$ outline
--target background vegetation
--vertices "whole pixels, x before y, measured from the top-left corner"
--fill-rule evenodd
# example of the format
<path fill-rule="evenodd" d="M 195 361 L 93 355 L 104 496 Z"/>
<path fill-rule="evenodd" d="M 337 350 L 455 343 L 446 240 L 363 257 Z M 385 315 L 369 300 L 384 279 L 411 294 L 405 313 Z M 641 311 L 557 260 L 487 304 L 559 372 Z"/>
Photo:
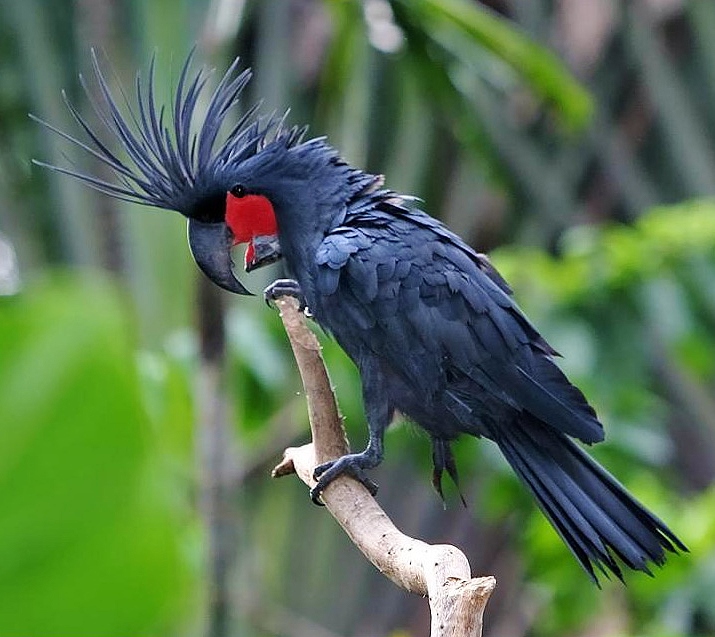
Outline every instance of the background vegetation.
<path fill-rule="evenodd" d="M 715 633 L 715 285 L 715 83 L 715 5 L 709 0 L 490 0 L 149 0 L 0 0 L 0 635 L 269 635 L 424 635 L 428 625 L 426 604 L 401 593 L 371 570 L 296 480 L 271 481 L 267 475 L 283 448 L 306 437 L 304 402 L 277 318 L 259 299 L 227 298 L 200 281 L 185 244 L 184 222 L 176 215 L 120 204 L 30 165 L 29 157 L 98 168 L 27 119 L 29 110 L 65 129 L 73 129 L 59 92 L 86 108 L 76 75 L 89 70 L 91 45 L 104 51 L 125 87 L 156 50 L 161 96 L 168 96 L 186 52 L 198 42 L 199 58 L 222 69 L 237 54 L 256 71 L 247 103 L 263 98 L 265 110 L 292 108 L 290 119 L 328 137 L 355 164 L 386 174 L 392 188 L 413 193 L 481 251 L 489 249 L 525 309 L 564 358 L 563 366 L 585 391 L 605 421 L 609 440 L 593 453 L 672 526 L 693 552 L 672 559 L 655 579 L 635 575 L 595 590 L 489 444 L 465 439 L 456 450 L 470 509 L 465 512 L 452 492 L 446 512 L 429 487 L 429 442 L 404 422 L 393 427 L 387 438 L 387 460 L 376 473 L 382 505 L 408 534 L 462 546 L 478 573 L 495 573 L 499 582 L 486 622 L 488 635 L 706 635 Z M 325 350 L 354 446 L 362 446 L 365 434 L 355 371 L 328 340 Z M 248 285 L 258 291 L 277 271 L 252 274 Z"/>

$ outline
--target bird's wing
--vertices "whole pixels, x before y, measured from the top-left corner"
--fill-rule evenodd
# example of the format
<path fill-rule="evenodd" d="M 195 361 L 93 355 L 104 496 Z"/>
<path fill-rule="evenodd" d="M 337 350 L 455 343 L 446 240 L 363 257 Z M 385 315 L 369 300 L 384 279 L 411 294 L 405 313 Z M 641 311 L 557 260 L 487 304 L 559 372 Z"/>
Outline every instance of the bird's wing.
<path fill-rule="evenodd" d="M 326 237 L 315 254 L 318 267 L 315 286 L 326 304 L 332 308 L 333 324 L 327 327 L 337 333 L 351 330 L 350 339 L 359 341 L 385 360 L 414 389 L 428 393 L 444 391 L 468 412 L 470 407 L 469 387 L 475 392 L 486 392 L 511 408 L 527 411 L 556 429 L 590 443 L 603 439 L 603 429 L 581 392 L 570 383 L 551 358 L 555 353 L 521 312 L 508 292 L 508 288 L 491 264 L 480 255 L 453 242 L 451 233 L 437 222 L 438 233 L 429 224 L 416 224 L 408 217 L 386 219 L 377 215 L 368 222 L 337 228 Z M 458 417 L 469 418 L 466 412 Z"/>

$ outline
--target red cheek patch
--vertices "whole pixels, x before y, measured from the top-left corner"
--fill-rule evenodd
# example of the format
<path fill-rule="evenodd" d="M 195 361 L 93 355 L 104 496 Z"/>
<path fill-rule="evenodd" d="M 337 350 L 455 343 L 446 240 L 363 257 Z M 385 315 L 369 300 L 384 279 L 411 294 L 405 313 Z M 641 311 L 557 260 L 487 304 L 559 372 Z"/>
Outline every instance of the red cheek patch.
<path fill-rule="evenodd" d="M 242 197 L 237 197 L 227 192 L 225 220 L 234 237 L 234 244 L 247 243 L 257 236 L 277 236 L 277 224 L 272 205 L 268 199 L 260 195 L 246 195 Z"/>

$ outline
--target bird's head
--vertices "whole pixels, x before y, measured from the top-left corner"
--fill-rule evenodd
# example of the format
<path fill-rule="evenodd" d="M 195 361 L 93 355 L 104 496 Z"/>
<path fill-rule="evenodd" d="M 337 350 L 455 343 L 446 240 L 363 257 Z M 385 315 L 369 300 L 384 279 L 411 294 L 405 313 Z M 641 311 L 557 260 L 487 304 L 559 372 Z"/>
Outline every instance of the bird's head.
<path fill-rule="evenodd" d="M 36 117 L 32 118 L 70 142 L 76 144 L 109 168 L 116 179 L 109 181 L 75 169 L 38 162 L 34 163 L 73 177 L 114 198 L 179 212 L 188 219 L 188 238 L 191 251 L 200 269 L 221 288 L 240 294 L 251 294 L 234 275 L 231 249 L 238 244 L 246 244 L 245 269 L 250 271 L 281 258 L 280 228 L 296 223 L 303 234 L 325 225 L 341 210 L 341 200 L 345 200 L 370 177 L 349 168 L 321 138 L 304 142 L 305 128 L 285 127 L 285 117 L 259 117 L 257 105 L 236 116 L 240 98 L 251 76 L 250 70 L 239 71 L 238 59 L 231 65 L 208 98 L 201 122 L 196 109 L 207 89 L 210 73 L 203 68 L 191 75 L 192 53 L 183 65 L 171 107 L 157 106 L 154 91 L 155 64 L 153 59 L 145 82 L 137 75 L 135 86 L 136 103 L 132 106 L 121 92 L 126 107 L 120 109 L 94 52 L 92 58 L 99 96 L 94 98 L 83 77 L 79 78 L 102 126 L 114 140 L 104 140 L 64 95 L 63 98 L 85 139 L 70 135 Z M 320 204 L 328 199 L 330 206 Z"/>

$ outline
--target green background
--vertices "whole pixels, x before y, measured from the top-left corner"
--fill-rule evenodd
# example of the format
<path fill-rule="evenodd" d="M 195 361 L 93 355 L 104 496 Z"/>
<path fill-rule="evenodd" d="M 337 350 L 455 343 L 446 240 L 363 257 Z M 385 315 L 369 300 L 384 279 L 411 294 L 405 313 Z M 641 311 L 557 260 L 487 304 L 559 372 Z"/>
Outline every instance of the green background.
<path fill-rule="evenodd" d="M 269 480 L 284 447 L 307 439 L 304 397 L 278 319 L 258 298 L 230 298 L 203 283 L 187 251 L 184 220 L 175 214 L 118 203 L 30 164 L 32 157 L 97 173 L 96 163 L 28 120 L 28 112 L 79 134 L 62 102 L 61 90 L 85 113 L 91 112 L 77 75 L 91 79 L 90 46 L 97 49 L 114 87 L 124 86 L 131 102 L 134 73 L 157 55 L 157 99 L 167 101 L 187 52 L 196 45 L 198 61 L 223 70 L 236 54 L 256 71 L 244 105 L 263 99 L 264 111 L 291 109 L 290 123 L 310 123 L 312 135 L 325 135 L 354 164 L 385 175 L 391 188 L 422 197 L 426 210 L 442 218 L 479 250 L 489 250 L 526 312 L 563 357 L 563 368 L 597 407 L 608 437 L 593 453 L 682 537 L 692 553 L 671 558 L 654 579 L 638 574 L 594 588 L 489 442 L 463 440 L 455 448 L 468 510 L 449 489 L 447 510 L 431 490 L 429 441 L 409 423 L 398 423 L 388 432 L 385 463 L 375 472 L 381 504 L 405 532 L 429 541 L 456 543 L 468 556 L 476 574 L 494 574 L 500 582 L 486 615 L 485 635 L 715 635 L 715 255 L 715 4 L 707 0 L 660 2 L 494 0 L 487 4 L 465 0 L 181 0 L 0 1 L 0 636 L 167 635 L 425 635 L 430 625 L 426 601 L 401 592 L 374 572 L 296 479 Z M 356 371 L 335 345 L 325 338 L 325 354 L 355 449 L 366 439 Z M 242 278 L 256 292 L 281 272 L 276 267 Z"/>

